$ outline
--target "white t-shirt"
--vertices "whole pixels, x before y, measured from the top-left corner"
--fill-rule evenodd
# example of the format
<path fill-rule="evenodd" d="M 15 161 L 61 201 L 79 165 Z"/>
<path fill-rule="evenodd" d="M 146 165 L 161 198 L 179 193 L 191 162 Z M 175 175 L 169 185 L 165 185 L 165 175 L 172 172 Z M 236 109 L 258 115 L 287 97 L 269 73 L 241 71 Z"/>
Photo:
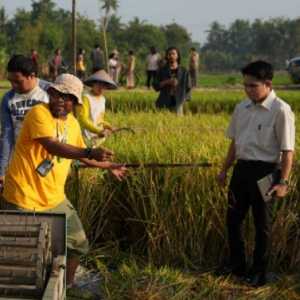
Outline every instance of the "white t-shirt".
<path fill-rule="evenodd" d="M 103 119 L 105 112 L 105 104 L 106 100 L 104 96 L 94 96 L 89 93 L 84 95 L 86 96 L 84 97 L 88 98 L 89 102 L 90 112 L 89 110 L 91 120 L 92 120 L 95 125 L 98 125 Z M 96 137 L 97 135 L 88 131 L 89 130 L 84 130 L 84 132 L 85 136 L 89 138 Z"/>
<path fill-rule="evenodd" d="M 160 54 L 158 53 L 154 53 L 156 54 L 149 54 L 147 57 L 147 70 L 150 71 L 157 71 L 159 67 L 158 63 L 159 63 L 160 58 Z"/>
<path fill-rule="evenodd" d="M 22 125 L 22 123 L 27 112 L 35 105 L 39 103 L 49 103 L 49 97 L 46 91 L 44 90 L 37 83 L 37 86 L 29 92 L 21 94 L 15 92 L 12 98 L 8 102 L 8 107 L 11 113 L 11 117 L 14 130 L 15 140 L 16 140 Z"/>
<path fill-rule="evenodd" d="M 109 60 L 109 67 L 112 68 L 116 68 L 118 63 L 118 61 L 116 59 L 112 58 L 110 59 Z"/>

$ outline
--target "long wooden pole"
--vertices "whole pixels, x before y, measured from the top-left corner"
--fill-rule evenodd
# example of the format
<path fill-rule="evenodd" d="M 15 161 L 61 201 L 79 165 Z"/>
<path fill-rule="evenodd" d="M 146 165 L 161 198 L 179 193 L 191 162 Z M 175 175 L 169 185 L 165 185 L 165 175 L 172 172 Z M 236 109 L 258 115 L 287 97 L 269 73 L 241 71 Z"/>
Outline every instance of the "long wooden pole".
<path fill-rule="evenodd" d="M 77 51 L 77 36 L 76 19 L 76 0 L 72 0 L 72 39 L 73 61 L 72 70 L 75 75 L 76 73 L 76 69 Z"/>
<path fill-rule="evenodd" d="M 108 49 L 107 38 L 107 34 L 108 16 L 108 12 L 106 12 L 104 17 L 103 18 L 102 26 L 103 36 L 104 52 L 105 60 L 105 64 L 106 70 L 109 74 L 108 59 Z"/>
<path fill-rule="evenodd" d="M 213 167 L 213 164 L 208 162 L 204 162 L 200 163 L 124 163 L 123 166 L 127 168 L 135 168 L 133 169 L 140 168 L 147 168 L 151 169 L 158 168 L 208 168 Z M 94 168 L 96 167 L 91 167 L 84 164 L 80 164 L 75 167 L 86 169 L 87 168 Z"/>

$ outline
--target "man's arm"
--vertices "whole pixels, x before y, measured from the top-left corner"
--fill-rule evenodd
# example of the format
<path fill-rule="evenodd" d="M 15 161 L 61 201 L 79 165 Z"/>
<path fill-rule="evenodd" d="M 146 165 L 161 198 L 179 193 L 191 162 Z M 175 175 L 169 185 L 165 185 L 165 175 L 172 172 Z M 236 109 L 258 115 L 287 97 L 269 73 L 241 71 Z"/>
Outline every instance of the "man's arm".
<path fill-rule="evenodd" d="M 226 182 L 227 173 L 230 168 L 233 164 L 236 158 L 236 148 L 235 144 L 236 136 L 236 128 L 238 127 L 237 122 L 237 118 L 239 110 L 239 106 L 237 105 L 234 110 L 229 126 L 226 133 L 227 137 L 231 139 L 231 143 L 228 150 L 226 157 L 221 170 L 217 177 L 220 186 L 223 187 L 225 186 Z"/>
<path fill-rule="evenodd" d="M 289 176 L 292 168 L 294 152 L 292 151 L 283 151 L 282 153 L 281 166 L 281 180 L 286 181 L 288 182 Z M 273 192 L 276 192 L 276 196 L 282 198 L 280 197 L 285 197 L 288 191 L 288 185 L 283 182 L 272 187 L 272 188 L 269 192 L 270 196 Z"/>
<path fill-rule="evenodd" d="M 110 170 L 109 171 L 120 181 L 124 178 L 127 171 L 127 168 L 122 164 L 115 163 L 108 161 L 103 161 L 101 162 L 84 158 L 83 158 L 79 160 L 88 166 L 98 168 Z"/>
<path fill-rule="evenodd" d="M 281 170 L 281 179 L 288 180 L 289 178 L 290 173 L 292 168 L 293 162 L 294 152 L 292 151 L 283 151 L 282 153 Z"/>
<path fill-rule="evenodd" d="M 12 122 L 8 105 L 9 95 L 8 97 L 8 93 L 4 98 L 1 105 L 1 128 L 0 149 L 0 180 L 4 181 L 3 180 L 3 177 L 9 161 L 14 142 L 14 131 Z"/>
<path fill-rule="evenodd" d="M 87 148 L 82 148 L 67 144 L 62 143 L 53 138 L 40 138 L 36 140 L 50 153 L 50 154 L 70 159 L 78 159 L 87 165 L 91 167 L 95 167 L 110 170 L 113 175 L 120 181 L 124 178 L 127 170 L 123 165 L 110 162 L 113 154 L 112 151 L 102 148 L 92 148 L 87 156 Z"/>
<path fill-rule="evenodd" d="M 288 184 L 284 182 L 288 180 L 292 167 L 294 151 L 295 147 L 295 119 L 293 113 L 289 107 L 283 107 L 279 112 L 276 120 L 275 129 L 276 136 L 279 142 L 281 150 L 282 155 L 281 160 L 281 176 L 282 182 L 272 187 L 272 188 L 269 192 L 270 195 L 275 191 L 277 197 L 283 197 L 287 195 L 288 189 Z"/>
<path fill-rule="evenodd" d="M 153 87 L 156 91 L 160 91 L 162 89 L 166 86 L 170 86 L 172 85 L 174 80 L 172 79 L 167 78 L 164 74 L 164 70 L 163 69 L 159 69 L 156 76 L 154 78 L 153 83 Z"/>
<path fill-rule="evenodd" d="M 186 95 L 186 99 L 190 99 L 191 98 L 191 94 L 190 93 L 192 88 L 192 84 L 190 76 L 188 71 L 186 71 L 185 80 L 184 79 L 185 83 L 185 87 L 184 85 L 185 92 L 187 96 Z"/>
<path fill-rule="evenodd" d="M 226 179 L 228 170 L 230 169 L 233 164 L 235 160 L 235 142 L 233 139 L 228 150 L 227 155 L 224 162 L 221 170 L 217 177 L 217 181 L 218 180 L 220 186 L 224 187 L 226 183 Z"/>
<path fill-rule="evenodd" d="M 96 148 L 90 149 L 89 153 L 87 153 L 87 149 L 59 142 L 57 139 L 50 137 L 46 137 L 44 138 L 40 138 L 36 139 L 50 154 L 61 157 L 69 159 L 77 159 L 88 158 L 93 159 L 97 161 L 106 161 L 111 159 L 113 155 L 113 152 L 104 148 Z"/>

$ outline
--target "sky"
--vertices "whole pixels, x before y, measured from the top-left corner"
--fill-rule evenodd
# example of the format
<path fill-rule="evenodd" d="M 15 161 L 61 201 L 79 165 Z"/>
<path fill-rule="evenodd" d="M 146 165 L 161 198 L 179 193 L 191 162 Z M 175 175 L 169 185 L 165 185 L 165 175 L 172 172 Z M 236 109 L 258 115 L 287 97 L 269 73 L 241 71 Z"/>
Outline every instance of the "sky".
<path fill-rule="evenodd" d="M 204 43 L 207 31 L 210 25 L 213 21 L 217 21 L 227 26 L 238 18 L 252 21 L 257 18 L 266 19 L 277 17 L 285 17 L 293 19 L 300 16 L 300 0 L 287 0 L 283 1 L 269 0 L 205 0 L 119 0 L 120 6 L 117 13 L 121 18 L 121 22 L 127 22 L 136 16 L 143 20 L 147 21 L 156 25 L 162 25 L 170 23 L 174 21 L 179 24 L 185 26 L 192 35 L 193 40 Z M 77 10 L 82 14 L 99 21 L 100 15 L 99 0 L 77 0 Z M 12 16 L 17 8 L 30 8 L 31 0 L 0 0 L 0 5 L 5 7 L 9 16 Z M 54 2 L 60 7 L 67 9 L 71 9 L 71 0 L 55 0 Z"/>

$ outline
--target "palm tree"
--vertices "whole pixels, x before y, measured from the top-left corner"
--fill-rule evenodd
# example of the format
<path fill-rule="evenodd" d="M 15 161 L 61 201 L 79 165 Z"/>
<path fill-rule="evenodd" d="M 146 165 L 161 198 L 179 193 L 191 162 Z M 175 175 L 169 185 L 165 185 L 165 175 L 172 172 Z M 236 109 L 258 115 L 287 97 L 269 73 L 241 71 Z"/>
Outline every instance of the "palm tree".
<path fill-rule="evenodd" d="M 118 0 L 99 0 L 101 7 L 101 9 L 104 13 L 104 15 L 102 19 L 102 27 L 104 46 L 105 55 L 107 70 L 108 68 L 108 55 L 107 36 L 107 28 L 112 14 L 118 10 L 119 4 Z"/>

